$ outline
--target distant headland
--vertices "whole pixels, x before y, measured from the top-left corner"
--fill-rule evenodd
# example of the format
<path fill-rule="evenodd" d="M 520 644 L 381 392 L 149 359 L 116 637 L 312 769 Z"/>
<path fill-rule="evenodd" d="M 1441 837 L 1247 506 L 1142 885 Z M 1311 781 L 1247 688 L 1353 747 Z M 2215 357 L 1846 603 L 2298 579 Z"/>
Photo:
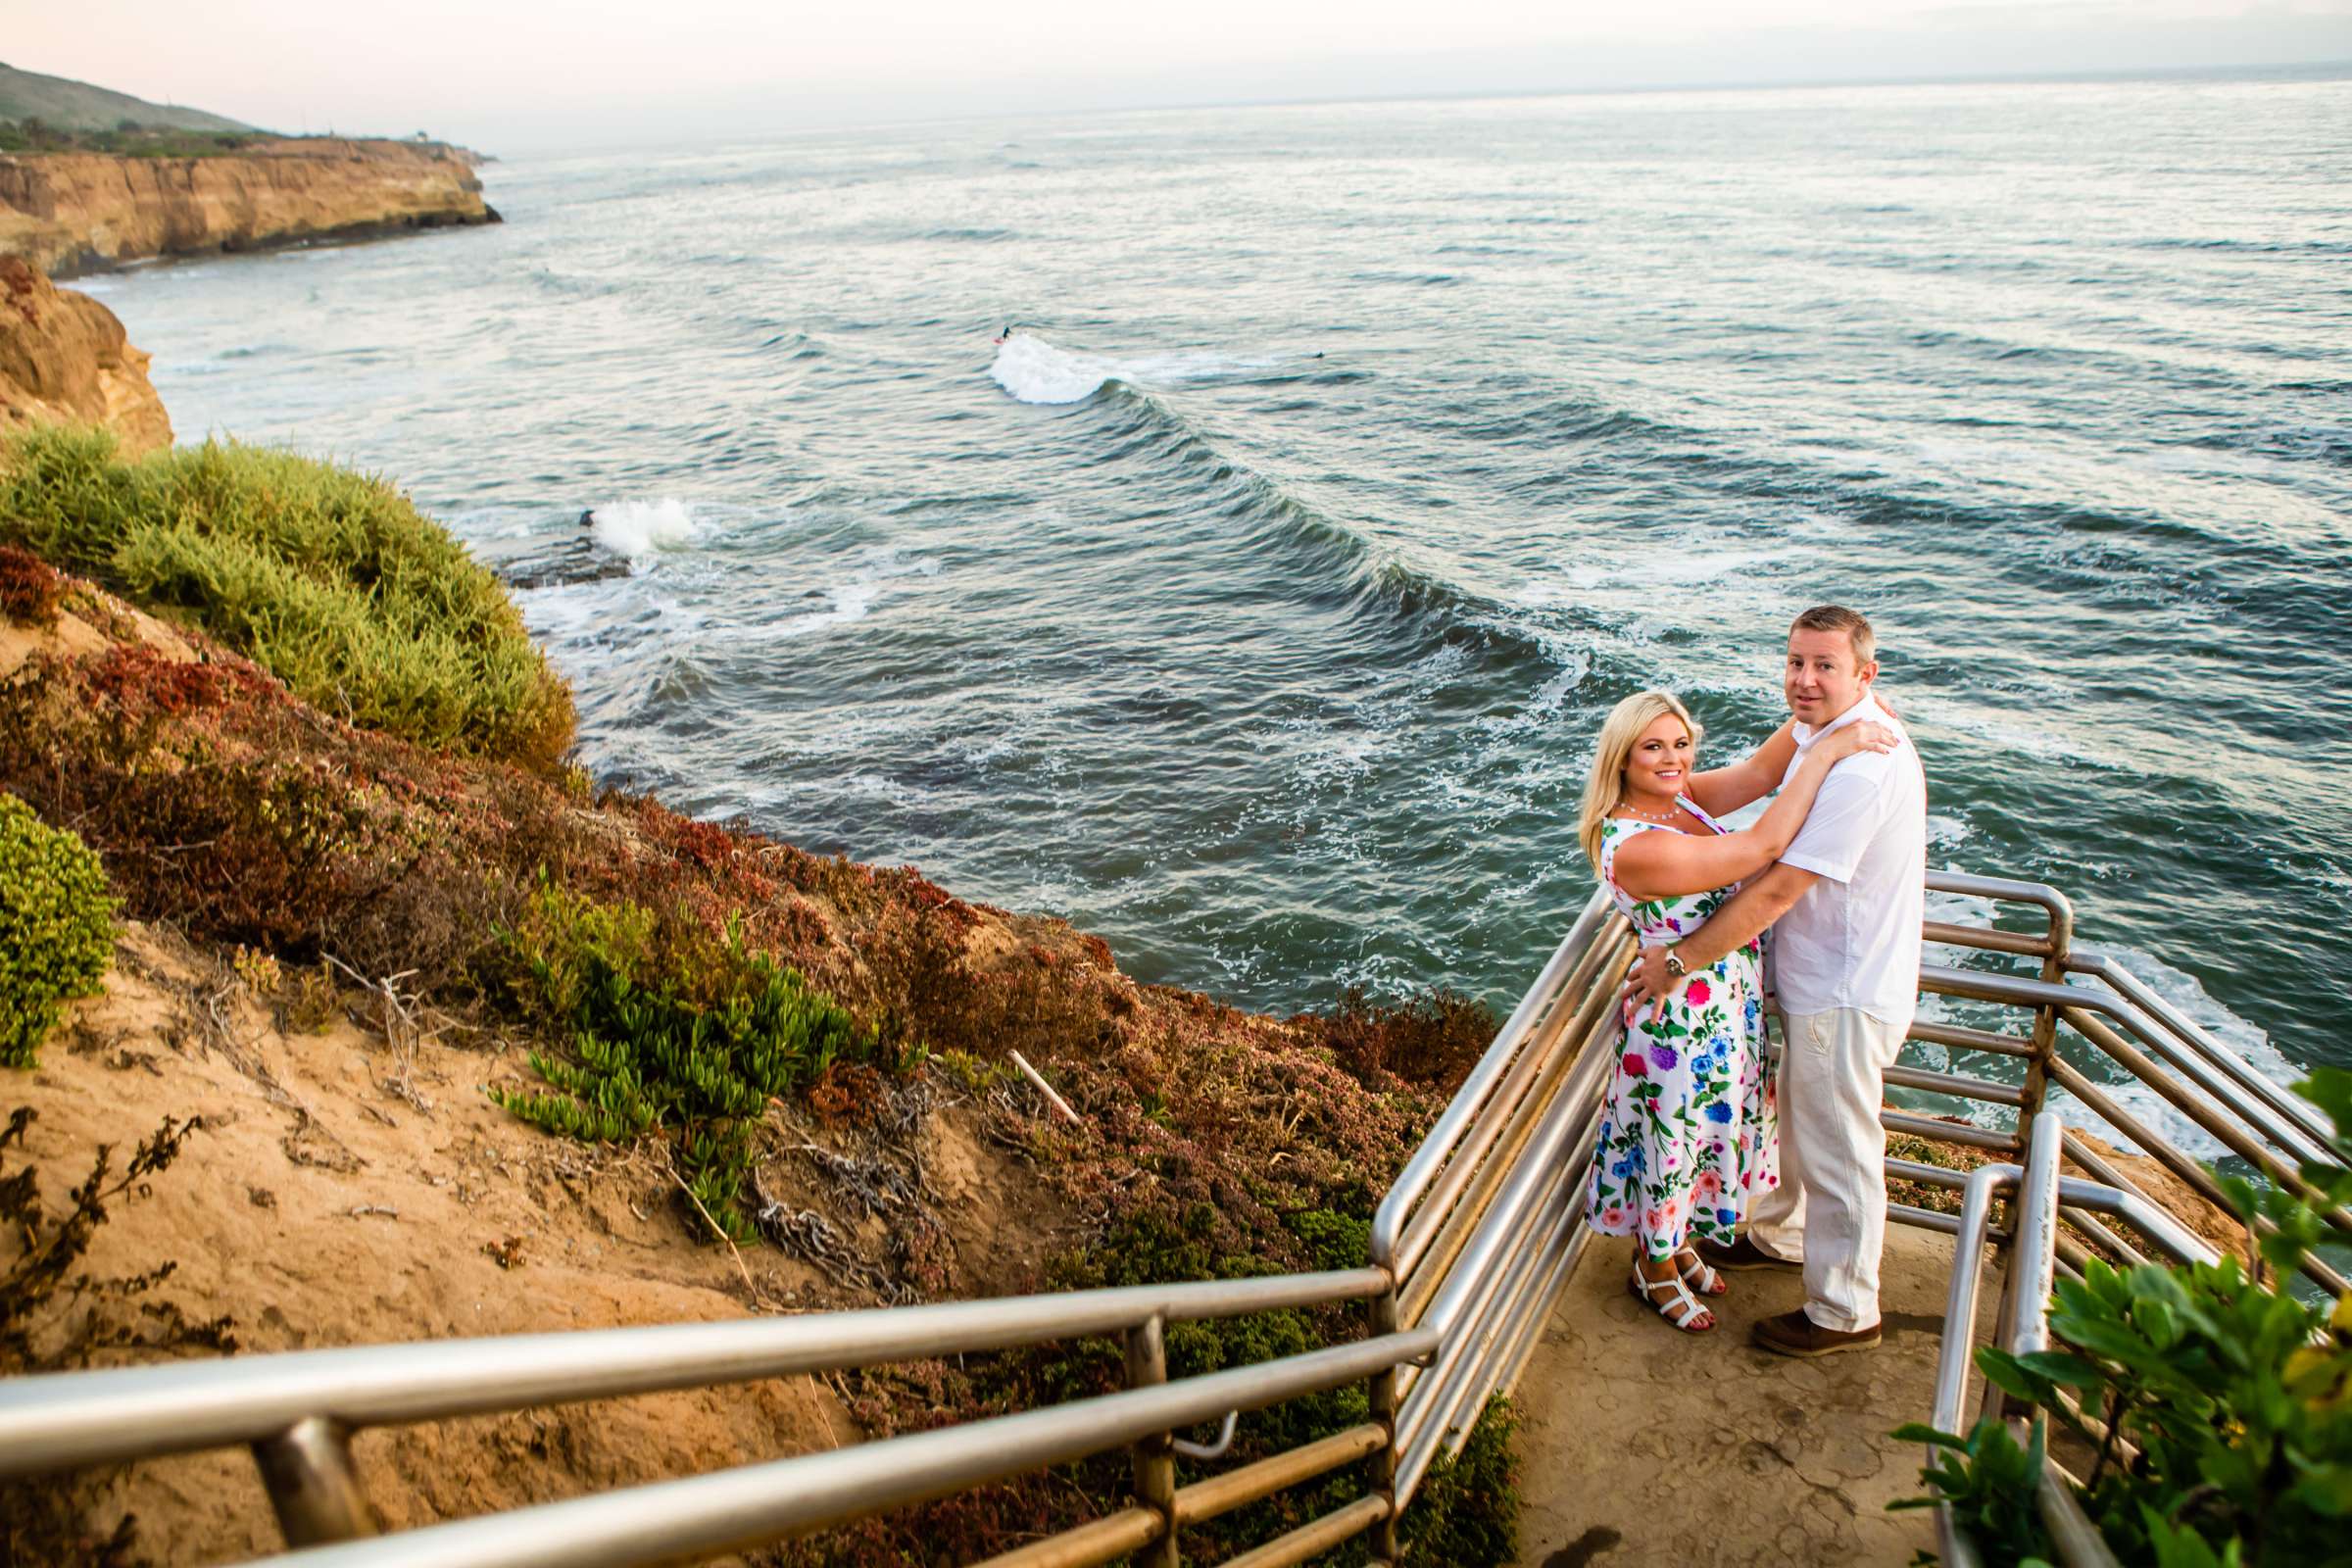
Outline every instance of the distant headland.
<path fill-rule="evenodd" d="M 418 134 L 405 139 L 280 135 L 199 110 L 158 105 L 100 86 L 0 66 L 0 256 L 15 256 L 52 275 L 69 277 L 151 258 L 251 250 L 328 239 L 353 239 L 416 229 L 499 221 L 474 172 L 483 155 Z"/>

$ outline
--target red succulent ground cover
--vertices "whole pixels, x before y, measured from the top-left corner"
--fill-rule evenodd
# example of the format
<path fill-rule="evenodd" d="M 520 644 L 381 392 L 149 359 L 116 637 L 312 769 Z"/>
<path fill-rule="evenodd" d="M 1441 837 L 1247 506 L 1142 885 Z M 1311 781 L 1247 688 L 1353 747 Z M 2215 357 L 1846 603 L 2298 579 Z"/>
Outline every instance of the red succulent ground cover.
<path fill-rule="evenodd" d="M 793 967 L 889 1041 L 962 1054 L 957 1071 L 986 1077 L 1014 1049 L 1050 1073 L 1083 1120 L 1077 1127 L 1032 1115 L 1028 1102 L 999 1096 L 992 1137 L 1021 1151 L 1093 1228 L 1036 1286 L 1068 1288 L 1360 1265 L 1373 1203 L 1494 1029 L 1487 1009 L 1445 996 L 1390 1007 L 1351 994 L 1335 1013 L 1275 1020 L 1123 977 L 1101 938 L 956 899 L 916 872 L 813 856 L 743 826 L 687 819 L 646 796 L 592 790 L 583 774 L 444 756 L 341 722 L 300 702 L 265 670 L 189 633 L 193 663 L 149 644 L 92 589 L 12 550 L 0 553 L 0 588 L 9 605 L 90 604 L 110 641 L 94 654 L 48 646 L 0 681 L 0 784 L 99 851 L 128 915 L 307 962 L 328 954 L 365 975 L 411 974 L 407 985 L 488 1032 L 525 1026 L 498 942 L 541 887 L 644 909 L 683 949 L 726 933 Z M 931 1560 L 930 1544 L 953 1540 L 965 1559 L 1123 1505 L 1124 1458 L 964 1495 L 784 1550 L 780 1561 L 834 1564 Z M 881 1372 L 852 1381 L 855 1408 L 873 1434 L 911 1430 L 1117 1388 L 1118 1348 L 1093 1342 Z M 1362 1332 L 1360 1306 L 1172 1329 L 1172 1376 L 1308 1348 Z M 1240 1456 L 1268 1452 L 1363 1419 L 1362 1390 L 1352 1388 L 1245 1421 Z M 1353 1494 L 1346 1474 L 1241 1511 L 1207 1534 L 1234 1544 L 1292 1527 Z M 806 1092 L 823 1119 L 861 1115 L 887 1093 L 871 1067 L 842 1062 Z M 1505 1468 L 1475 1484 L 1503 1488 Z"/>
<path fill-rule="evenodd" d="M 0 619 L 25 625 L 44 627 L 55 624 L 64 587 L 57 574 L 29 553 L 17 546 L 0 546 Z"/>

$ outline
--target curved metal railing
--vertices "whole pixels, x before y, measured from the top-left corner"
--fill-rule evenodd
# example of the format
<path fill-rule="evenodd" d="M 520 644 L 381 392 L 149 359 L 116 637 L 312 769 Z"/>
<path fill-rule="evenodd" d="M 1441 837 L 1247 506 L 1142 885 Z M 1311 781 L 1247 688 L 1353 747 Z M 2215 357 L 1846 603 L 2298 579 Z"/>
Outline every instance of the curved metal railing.
<path fill-rule="evenodd" d="M 1440 1455 L 1460 1450 L 1493 1395 L 1510 1392 L 1591 1234 L 1581 1205 L 1620 1026 L 1619 990 L 1634 946 L 1630 928 L 1596 893 L 1377 1208 L 1364 1269 L 789 1317 L 286 1353 L 18 1379 L 0 1386 L 0 1476 L 243 1445 L 253 1451 L 293 1552 L 272 1561 L 307 1565 L 429 1564 L 470 1568 L 658 1563 L 739 1549 L 1122 1447 L 1131 1453 L 1132 1505 L 989 1560 L 988 1568 L 1077 1568 L 1121 1559 L 1173 1568 L 1185 1528 L 1354 1464 L 1365 1466 L 1361 1496 L 1229 1562 L 1242 1568 L 1280 1568 L 1367 1534 L 1375 1562 L 1398 1559 L 1397 1526 Z M 1996 1106 L 2022 1129 L 1956 1123 L 1889 1103 L 1887 1127 L 2011 1155 L 1969 1174 L 1890 1159 L 1889 1174 L 1964 1189 L 1959 1214 L 1893 1204 L 1889 1217 L 1956 1236 L 1952 1301 L 1934 1411 L 1947 1431 L 1963 1418 L 1984 1243 L 2002 1244 L 2010 1264 L 2009 1343 L 2030 1343 L 2044 1312 L 2051 1271 L 2087 1255 L 2058 1221 L 2127 1259 L 2142 1255 L 2109 1221 L 2175 1256 L 2202 1245 L 2047 1104 L 2057 1091 L 2207 1199 L 2220 1194 L 2205 1166 L 2123 1105 L 2090 1068 L 2106 1060 L 2271 1180 L 2296 1185 L 2296 1162 L 2327 1153 L 2318 1119 L 2100 952 L 2074 949 L 2072 906 L 2046 884 L 1934 872 L 1930 889 L 2041 911 L 2039 932 L 1929 922 L 1929 941 L 2038 964 L 2032 976 L 1958 965 L 1923 964 L 1923 989 L 1991 1012 L 2025 1016 L 2024 1030 L 1925 1018 L 1910 1037 L 1947 1052 L 1946 1068 L 1890 1068 L 1889 1090 Z M 1128 1390 L 1096 1398 L 373 1539 L 349 1441 L 360 1429 L 1113 1335 L 1124 1341 Z M 1365 1338 L 1310 1352 L 1172 1382 L 1165 1377 L 1166 1324 L 1356 1300 L 1368 1303 Z M 1179 1487 L 1174 1459 L 1213 1462 L 1224 1446 L 1179 1445 L 1175 1431 L 1362 1380 L 1369 1418 L 1357 1426 Z M 1991 1226 L 1994 1199 L 2013 1193 L 2007 1229 Z M 2312 1277 L 2337 1291 L 2343 1282 L 2315 1259 Z M 1968 1548 L 1946 1528 L 1948 1561 Z"/>
<path fill-rule="evenodd" d="M 2091 1251 L 2073 1232 L 2123 1262 L 2217 1260 L 2217 1251 L 2083 1136 L 2089 1125 L 2102 1125 L 2109 1138 L 2134 1147 L 2216 1210 L 2227 1209 L 2214 1172 L 2176 1140 L 2123 1103 L 2114 1084 L 2092 1074 L 2101 1061 L 2158 1100 L 2256 1174 L 2303 1195 L 2302 1163 L 2340 1164 L 2318 1110 L 2236 1056 L 2110 955 L 2071 945 L 2072 913 L 2054 888 L 1932 873 L 1930 889 L 2042 907 L 2049 923 L 2040 935 L 1945 924 L 1929 929 L 1931 940 L 1977 951 L 2041 958 L 2041 974 L 2032 978 L 1963 966 L 1923 965 L 1923 990 L 1983 1006 L 2017 1009 L 2034 1019 L 2026 1035 L 1932 1022 L 1917 1026 L 1911 1038 L 1943 1045 L 1954 1055 L 2025 1060 L 2019 1084 L 1957 1072 L 1889 1071 L 1888 1083 L 1971 1101 L 2016 1107 L 2017 1131 L 1973 1130 L 1959 1140 L 2005 1151 L 2023 1159 L 1983 1165 L 1967 1174 L 1892 1159 L 1888 1173 L 1963 1190 L 1957 1217 L 1910 1209 L 1892 1216 L 1951 1231 L 1957 1240 L 1931 1420 L 1939 1432 L 1964 1433 L 1971 1422 L 1970 1380 L 1987 1243 L 1999 1246 L 2007 1282 L 1992 1339 L 2019 1354 L 2049 1348 L 2048 1303 L 2056 1273 L 2078 1271 Z M 2038 1501 L 2061 1560 L 2074 1568 L 2111 1568 L 2115 1561 L 2055 1464 L 2047 1466 Z M 1950 1568 L 1975 1568 L 1981 1556 L 1947 1504 L 1936 1509 L 1939 1552 Z M 2301 1273 L 2331 1296 L 2345 1292 L 2344 1277 L 2314 1255 Z M 2006 1405 L 1988 1385 L 1975 1410 L 1998 1415 Z M 2352 1216 L 2336 1209 L 2325 1216 L 2337 1233 L 2352 1236 Z M 1992 1226 L 1995 1200 L 2007 1201 L 2007 1230 Z M 1906 1116 L 1907 1129 L 1938 1136 L 1936 1125 Z"/>
<path fill-rule="evenodd" d="M 664 1563 L 747 1547 L 1123 1447 L 1131 1451 L 1133 1505 L 991 1559 L 988 1568 L 1077 1568 L 1121 1559 L 1173 1568 L 1184 1529 L 1353 1464 L 1369 1465 L 1362 1496 L 1230 1562 L 1241 1568 L 1280 1568 L 1371 1531 L 1376 1558 L 1395 1560 L 1396 1521 L 1444 1441 L 1459 1446 L 1492 1389 L 1506 1383 L 1574 1259 L 1565 1208 L 1596 1096 L 1592 1041 L 1615 1026 L 1613 1000 L 1631 940 L 1598 897 L 1589 905 L 1379 1211 L 1371 1266 L 1339 1272 L 1144 1287 L 801 1316 L 320 1350 L 22 1378 L 0 1385 L 0 1475 L 15 1475 L 244 1445 L 252 1450 L 292 1551 L 270 1561 L 311 1567 L 394 1564 L 471 1568 Z M 1123 1338 L 1129 1389 L 1102 1397 L 375 1538 L 350 1441 L 367 1428 L 858 1367 L 1107 1334 Z M 1167 1380 L 1163 1334 L 1168 1323 L 1367 1300 L 1371 1330 L 1361 1341 L 1180 1381 Z M 1175 1431 L 1283 1402 L 1361 1380 L 1370 1388 L 1372 1420 L 1178 1488 Z M 1222 1456 L 1223 1440 L 1181 1447 L 1198 1464 Z"/>

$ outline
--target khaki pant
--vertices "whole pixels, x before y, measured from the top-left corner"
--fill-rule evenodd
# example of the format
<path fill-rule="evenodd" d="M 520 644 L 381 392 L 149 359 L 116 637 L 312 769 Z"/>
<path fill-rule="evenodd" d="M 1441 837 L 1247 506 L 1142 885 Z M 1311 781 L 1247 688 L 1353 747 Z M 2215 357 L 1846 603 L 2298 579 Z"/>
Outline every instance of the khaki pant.
<path fill-rule="evenodd" d="M 1780 1185 L 1751 1201 L 1749 1236 L 1764 1252 L 1803 1264 L 1807 1315 L 1820 1328 L 1842 1332 L 1865 1330 L 1880 1322 L 1879 1281 L 1886 1219 L 1884 1129 L 1880 1120 L 1886 1068 L 1894 1063 L 1910 1021 L 1883 1022 L 1858 1008 L 1785 1017 L 1778 1093 Z"/>

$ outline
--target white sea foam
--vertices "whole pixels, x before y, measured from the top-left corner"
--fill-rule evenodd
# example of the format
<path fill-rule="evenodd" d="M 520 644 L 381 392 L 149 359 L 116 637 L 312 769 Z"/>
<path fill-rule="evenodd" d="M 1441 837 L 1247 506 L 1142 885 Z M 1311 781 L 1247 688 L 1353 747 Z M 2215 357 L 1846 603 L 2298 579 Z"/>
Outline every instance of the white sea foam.
<path fill-rule="evenodd" d="M 895 546 L 868 552 L 862 564 L 846 580 L 821 589 L 825 608 L 787 618 L 756 631 L 737 632 L 734 636 L 761 642 L 788 641 L 865 618 L 879 602 L 893 594 L 892 584 L 906 578 L 937 576 L 941 564 L 935 557 L 909 556 Z"/>
<path fill-rule="evenodd" d="M 1582 651 L 1569 654 L 1562 666 L 1540 687 L 1527 708 L 1532 718 L 1547 720 L 1556 716 L 1562 705 L 1582 684 L 1590 672 L 1591 661 Z"/>
<path fill-rule="evenodd" d="M 1031 332 L 1017 331 L 1001 345 L 989 373 L 1015 400 L 1044 406 L 1080 403 L 1112 379 L 1139 385 L 1203 379 L 1261 371 L 1281 362 L 1272 357 L 1239 357 L 1204 351 L 1165 354 L 1119 359 L 1063 349 Z"/>
<path fill-rule="evenodd" d="M 1581 687 L 1591 671 L 1591 657 L 1581 650 L 1553 649 L 1562 666 L 1545 679 L 1522 709 L 1504 714 L 1489 715 L 1473 720 L 1473 728 L 1484 735 L 1503 740 L 1556 720 L 1563 706 Z M 1539 634 L 1539 639 L 1551 649 L 1555 641 Z"/>
<path fill-rule="evenodd" d="M 1632 551 L 1570 566 L 1554 580 L 1534 582 L 1520 595 L 1520 602 L 1533 607 L 1564 603 L 1580 603 L 1593 590 L 1623 588 L 1644 590 L 1697 587 L 1768 567 L 1790 559 L 1796 552 L 1788 547 L 1715 548 L 1694 537 L 1664 549 Z"/>
<path fill-rule="evenodd" d="M 689 546 L 701 538 L 706 529 L 691 504 L 672 496 L 649 501 L 620 501 L 593 507 L 593 532 L 598 542 L 613 552 L 636 561 Z"/>
<path fill-rule="evenodd" d="M 769 634 L 770 640 L 790 640 L 833 626 L 850 623 L 863 618 L 869 613 L 878 595 L 878 585 L 870 580 L 831 587 L 825 591 L 828 608 L 814 613 L 798 616 L 775 625 Z"/>
<path fill-rule="evenodd" d="M 1932 813 L 1926 818 L 1930 845 L 1938 849 L 1948 848 L 1966 841 L 1972 834 L 1972 828 L 1966 821 L 1956 817 Z"/>
<path fill-rule="evenodd" d="M 1095 393 L 1113 372 L 1105 362 L 1060 350 L 1035 335 L 1017 333 L 1001 345 L 990 373 L 997 383 L 1018 401 L 1035 404 L 1066 404 L 1079 402 Z"/>
<path fill-rule="evenodd" d="M 1974 701 L 1905 690 L 1898 695 L 1906 720 L 1956 730 L 1995 746 L 2019 752 L 2040 762 L 2072 761 L 2115 769 L 2128 764 L 2091 745 L 2080 730 L 2059 731 L 2034 722 L 2034 717 L 2050 715 L 2049 709 L 2027 704 L 2010 707 L 1988 707 Z"/>

